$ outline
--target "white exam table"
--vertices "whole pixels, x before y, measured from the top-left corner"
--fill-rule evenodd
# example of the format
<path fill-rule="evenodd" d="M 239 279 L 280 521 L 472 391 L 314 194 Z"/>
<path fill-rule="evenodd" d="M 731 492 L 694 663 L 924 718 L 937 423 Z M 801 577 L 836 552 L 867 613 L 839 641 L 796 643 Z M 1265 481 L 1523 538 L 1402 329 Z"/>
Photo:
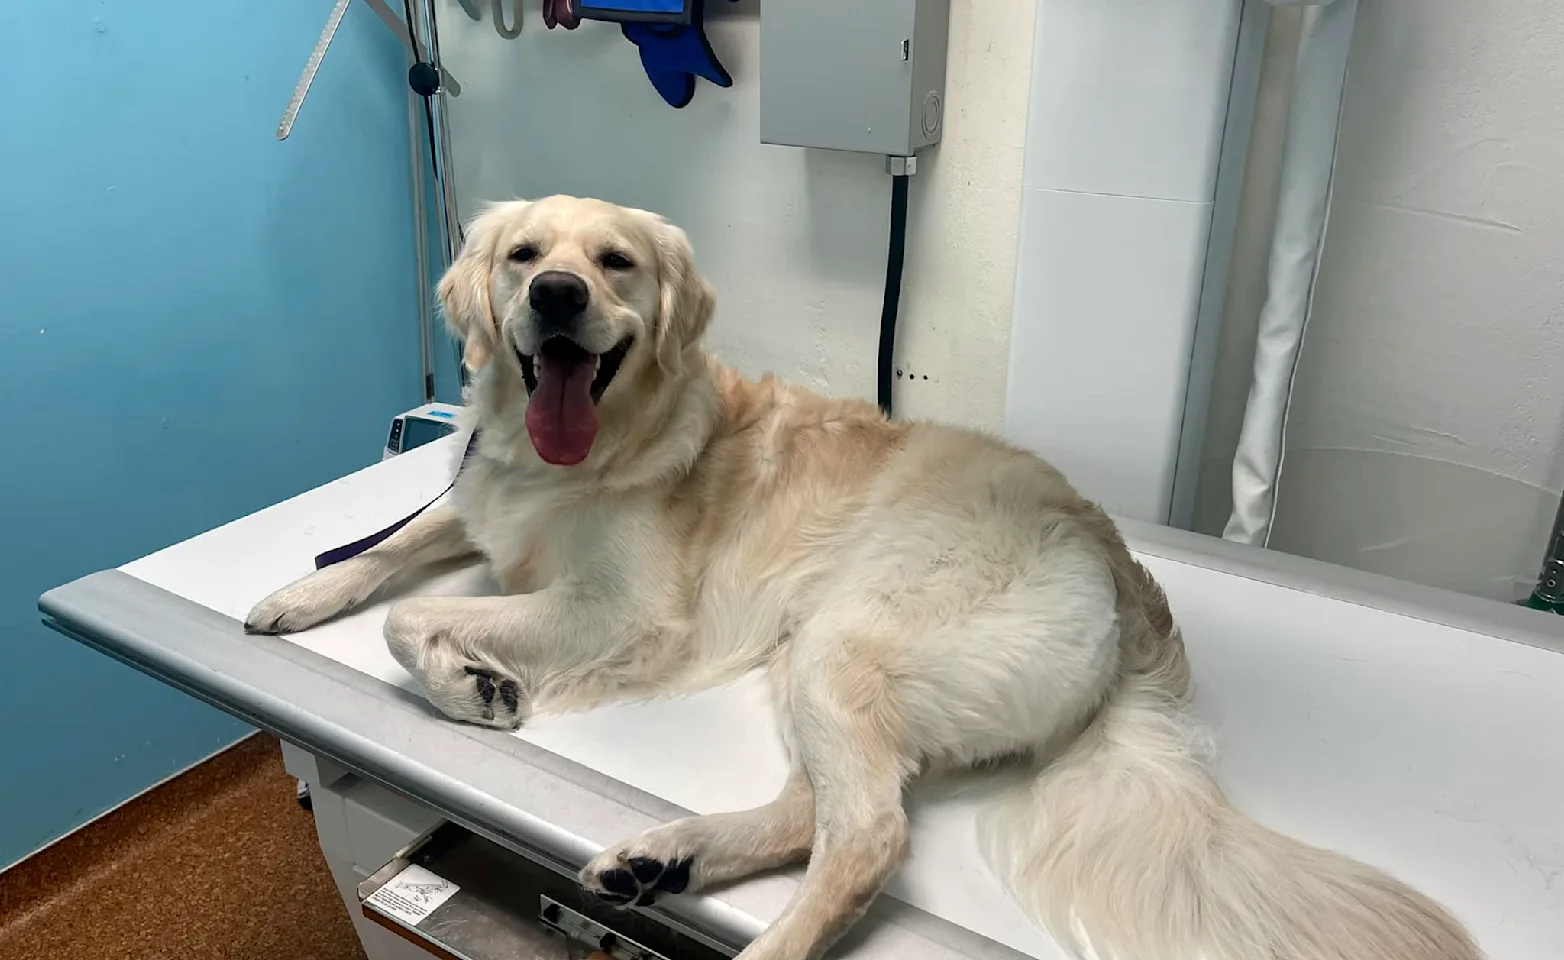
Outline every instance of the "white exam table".
<path fill-rule="evenodd" d="M 1473 932 L 1493 960 L 1558 960 L 1564 956 L 1564 620 L 1162 528 L 1125 524 L 1130 543 L 1166 588 L 1194 661 L 1197 711 L 1216 728 L 1219 779 L 1237 806 L 1274 828 L 1384 867 L 1447 905 Z M 761 686 L 752 680 L 686 698 L 536 718 L 515 735 L 447 722 L 424 703 L 380 642 L 385 603 L 289 639 L 245 636 L 239 622 L 257 599 L 310 570 L 314 554 L 370 533 L 416 508 L 445 486 L 462 439 L 433 443 L 119 568 L 92 575 L 47 593 L 39 603 L 50 626 L 267 730 L 307 752 L 391 788 L 497 843 L 576 866 L 609 844 L 677 815 L 745 808 L 773 798 L 786 769 Z M 875 910 L 836 955 L 901 960 L 1065 955 L 1000 892 L 978 857 L 972 818 L 993 781 L 971 778 L 914 789 L 912 855 Z M 664 898 L 652 912 L 730 946 L 743 944 L 779 913 L 795 883 L 784 873 L 702 896 Z M 472 569 L 444 575 L 417 588 L 421 592 L 483 592 L 486 578 Z"/>

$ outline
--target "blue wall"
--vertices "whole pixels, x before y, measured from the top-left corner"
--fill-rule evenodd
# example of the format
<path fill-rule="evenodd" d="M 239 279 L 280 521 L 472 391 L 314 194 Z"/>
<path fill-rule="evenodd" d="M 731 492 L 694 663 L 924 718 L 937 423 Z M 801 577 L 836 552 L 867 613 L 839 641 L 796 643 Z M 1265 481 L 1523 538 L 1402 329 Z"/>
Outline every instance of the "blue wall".
<path fill-rule="evenodd" d="M 0 461 L 0 867 L 243 735 L 241 724 L 40 627 L 35 598 L 52 585 L 129 560 L 376 460 L 390 415 L 420 401 L 404 58 L 393 37 L 363 4 L 353 4 L 289 142 L 274 140 L 277 121 L 331 5 L 329 0 L 90 0 L 3 4 L 0 34 L 8 38 L 7 73 L 19 87 L 0 103 L 0 407 L 8 416 Z"/>

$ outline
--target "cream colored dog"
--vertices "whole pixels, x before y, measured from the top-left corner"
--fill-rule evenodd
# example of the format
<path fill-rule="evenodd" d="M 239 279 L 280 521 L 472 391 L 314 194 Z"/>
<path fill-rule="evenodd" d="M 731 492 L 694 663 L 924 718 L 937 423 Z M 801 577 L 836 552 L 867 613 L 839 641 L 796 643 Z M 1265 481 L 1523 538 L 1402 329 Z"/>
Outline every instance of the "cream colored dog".
<path fill-rule="evenodd" d="M 469 401 L 480 437 L 449 501 L 361 556 L 311 575 L 259 603 L 246 622 L 256 632 L 300 631 L 363 603 L 395 573 L 475 553 L 488 560 L 507 597 L 403 599 L 392 608 L 384 632 L 392 653 L 451 718 L 505 728 L 520 724 L 534 702 L 557 707 L 688 689 L 766 667 L 793 770 L 783 793 L 761 809 L 675 821 L 603 853 L 582 872 L 587 888 L 622 904 L 710 886 L 807 858 L 804 878 L 787 910 L 741 955 L 746 960 L 817 958 L 864 910 L 908 852 L 903 790 L 922 769 L 1015 758 L 1035 771 L 984 822 L 990 860 L 1020 901 L 1065 946 L 1115 960 L 1472 960 L 1479 952 L 1443 909 L 1383 873 L 1270 832 L 1231 809 L 1202 766 L 1183 706 L 1189 680 L 1184 648 L 1160 589 L 1127 551 L 1110 520 L 1040 459 L 979 434 L 922 423 L 889 422 L 866 402 L 824 399 L 772 379 L 747 382 L 706 355 L 699 344 L 714 307 L 683 232 L 655 215 L 595 201 L 557 197 L 493 205 L 473 223 L 464 251 L 439 286 L 448 319 L 475 374 Z"/>

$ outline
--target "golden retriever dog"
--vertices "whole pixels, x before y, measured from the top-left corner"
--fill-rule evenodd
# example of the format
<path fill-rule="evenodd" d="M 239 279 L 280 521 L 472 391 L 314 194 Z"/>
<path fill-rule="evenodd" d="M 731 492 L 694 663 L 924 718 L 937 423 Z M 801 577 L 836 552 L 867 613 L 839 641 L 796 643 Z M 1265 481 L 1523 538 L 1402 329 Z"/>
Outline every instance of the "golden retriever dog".
<path fill-rule="evenodd" d="M 815 959 L 860 916 L 908 853 L 904 790 L 921 771 L 1011 760 L 1031 771 L 983 817 L 981 838 L 994 869 L 1021 903 L 1068 950 L 1109 960 L 1472 960 L 1480 954 L 1459 924 L 1429 899 L 1377 870 L 1276 834 L 1233 810 L 1206 771 L 1185 705 L 1190 667 L 1162 591 L 1128 551 L 1110 519 L 1039 458 L 978 433 L 925 423 L 891 422 L 869 403 L 821 397 L 771 378 L 750 382 L 710 358 L 700 345 L 715 305 L 683 232 L 659 216 L 594 200 L 554 197 L 492 205 L 473 222 L 463 251 L 438 288 L 473 375 L 467 413 L 477 432 L 448 501 L 361 555 L 313 574 L 260 602 L 246 622 L 252 632 L 299 632 L 363 603 L 394 575 L 434 562 L 481 555 L 506 593 L 495 597 L 413 597 L 394 603 L 384 629 L 389 648 L 441 711 L 460 721 L 513 729 L 536 704 L 549 709 L 692 689 L 765 668 L 792 768 L 784 790 L 763 808 L 674 821 L 604 852 L 582 871 L 583 885 L 611 902 L 643 904 L 808 859 L 802 880 L 785 912 L 741 954 L 743 960 Z"/>

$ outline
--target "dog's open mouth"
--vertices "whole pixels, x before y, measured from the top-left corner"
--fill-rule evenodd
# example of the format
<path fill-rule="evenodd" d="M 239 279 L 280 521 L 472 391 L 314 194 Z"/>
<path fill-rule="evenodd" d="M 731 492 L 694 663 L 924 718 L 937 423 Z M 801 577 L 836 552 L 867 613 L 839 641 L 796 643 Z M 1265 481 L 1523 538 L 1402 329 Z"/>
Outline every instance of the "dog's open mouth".
<path fill-rule="evenodd" d="M 604 354 L 592 354 L 568 337 L 556 336 L 544 342 L 535 357 L 516 351 L 529 396 L 526 424 L 535 449 L 545 462 L 565 466 L 580 464 L 589 454 L 599 426 L 596 406 L 616 374 L 633 341 L 628 337 Z"/>

